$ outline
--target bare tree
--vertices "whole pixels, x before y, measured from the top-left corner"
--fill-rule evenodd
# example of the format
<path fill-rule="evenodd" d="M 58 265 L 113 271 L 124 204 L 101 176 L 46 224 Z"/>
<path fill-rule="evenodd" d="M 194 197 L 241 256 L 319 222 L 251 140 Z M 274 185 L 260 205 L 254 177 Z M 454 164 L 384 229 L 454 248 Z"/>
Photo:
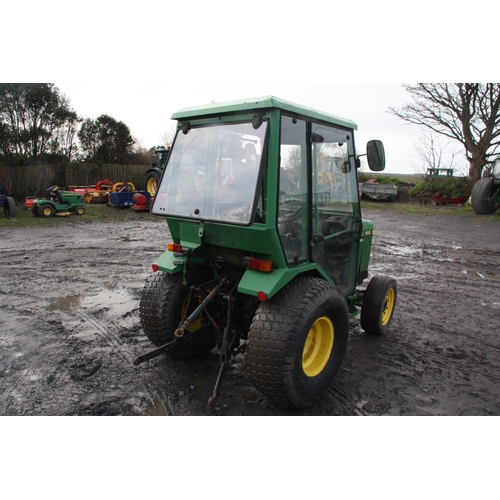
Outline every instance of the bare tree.
<path fill-rule="evenodd" d="M 451 140 L 443 143 L 436 134 L 428 129 L 424 129 L 420 135 L 413 141 L 415 149 L 419 157 L 423 161 L 423 166 L 419 168 L 419 173 L 426 174 L 428 168 L 434 169 L 447 168 L 452 168 L 453 170 L 456 158 L 460 153 L 457 151 L 450 150 Z"/>
<path fill-rule="evenodd" d="M 170 122 L 170 126 L 168 130 L 167 130 L 159 137 L 160 141 L 160 145 L 157 146 L 159 147 L 166 147 L 171 146 L 175 137 L 176 131 L 176 125 L 174 122 Z"/>
<path fill-rule="evenodd" d="M 411 94 L 414 102 L 405 105 L 400 109 L 392 107 L 388 109 L 398 117 L 407 122 L 423 126 L 439 134 L 460 142 L 465 149 L 466 157 L 469 162 L 469 190 L 481 177 L 483 168 L 487 165 L 493 163 L 500 145 L 500 83 L 421 83 L 413 85 L 404 84 L 405 89 Z"/>

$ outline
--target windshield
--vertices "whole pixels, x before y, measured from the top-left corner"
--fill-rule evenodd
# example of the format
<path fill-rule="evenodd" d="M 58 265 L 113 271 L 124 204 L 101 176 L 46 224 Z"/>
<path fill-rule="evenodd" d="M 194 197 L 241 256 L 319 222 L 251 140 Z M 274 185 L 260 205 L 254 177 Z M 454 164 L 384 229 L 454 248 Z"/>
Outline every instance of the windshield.
<path fill-rule="evenodd" d="M 257 195 L 257 185 L 267 122 L 263 122 L 256 131 L 250 123 L 225 124 L 188 129 L 186 134 L 179 129 L 168 162 L 167 167 L 153 205 L 152 212 L 158 214 L 194 218 L 198 220 L 222 221 L 246 225 L 252 223 Z"/>

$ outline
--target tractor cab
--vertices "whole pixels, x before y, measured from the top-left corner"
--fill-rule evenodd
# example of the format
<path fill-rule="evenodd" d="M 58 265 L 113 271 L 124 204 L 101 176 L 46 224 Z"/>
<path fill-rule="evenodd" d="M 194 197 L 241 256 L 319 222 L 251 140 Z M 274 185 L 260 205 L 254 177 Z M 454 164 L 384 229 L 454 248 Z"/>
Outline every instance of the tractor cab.
<path fill-rule="evenodd" d="M 218 262 L 218 270 L 229 264 L 247 271 L 237 288 L 256 297 L 260 291 L 270 297 L 295 276 L 307 270 L 325 278 L 349 294 L 360 280 L 357 264 L 359 245 L 363 231 L 358 192 L 356 155 L 353 131 L 357 126 L 352 122 L 296 106 L 269 96 L 260 100 L 186 110 L 175 114 L 179 126 L 166 169 L 152 207 L 152 213 L 166 216 L 174 241 L 191 250 L 193 256 L 210 254 L 213 263 Z M 171 253 L 166 253 L 156 264 L 166 272 L 179 272 L 185 266 Z M 372 153 L 367 157 L 374 170 L 381 170 L 384 166 L 384 153 L 380 143 L 371 143 Z M 267 262 L 273 272 L 264 279 L 260 271 L 252 269 L 248 258 Z"/>
<path fill-rule="evenodd" d="M 171 117 L 178 121 L 177 132 L 150 211 L 165 217 L 173 240 L 166 251 L 158 257 L 141 295 L 140 314 L 144 332 L 158 348 L 137 358 L 135 365 L 163 353 L 184 357 L 197 356 L 215 347 L 221 352 L 221 366 L 211 403 L 215 401 L 230 355 L 247 352 L 250 379 L 262 393 L 277 404 L 301 408 L 311 406 L 329 389 L 337 373 L 346 350 L 350 318 L 356 317 L 362 302 L 361 325 L 368 333 L 381 334 L 388 330 L 396 302 L 396 281 L 386 276 L 373 278 L 365 291 L 356 289 L 367 277 L 374 224 L 362 220 L 356 171 L 360 165 L 354 135 L 356 124 L 351 121 L 270 96 L 261 98 L 182 109 Z M 385 165 L 384 147 L 380 141 L 369 141 L 366 154 L 370 168 L 375 171 L 383 170 Z"/>

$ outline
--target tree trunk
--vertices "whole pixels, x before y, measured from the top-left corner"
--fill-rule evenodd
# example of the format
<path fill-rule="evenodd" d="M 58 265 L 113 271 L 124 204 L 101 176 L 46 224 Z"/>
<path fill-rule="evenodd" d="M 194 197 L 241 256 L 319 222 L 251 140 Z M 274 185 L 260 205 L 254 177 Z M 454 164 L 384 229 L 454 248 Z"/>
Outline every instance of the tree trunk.
<path fill-rule="evenodd" d="M 468 182 L 468 192 L 465 194 L 469 195 L 477 181 L 481 180 L 482 172 L 483 168 L 486 163 L 482 156 L 474 156 L 471 158 L 469 157 L 468 159 L 470 163 L 469 169 Z"/>

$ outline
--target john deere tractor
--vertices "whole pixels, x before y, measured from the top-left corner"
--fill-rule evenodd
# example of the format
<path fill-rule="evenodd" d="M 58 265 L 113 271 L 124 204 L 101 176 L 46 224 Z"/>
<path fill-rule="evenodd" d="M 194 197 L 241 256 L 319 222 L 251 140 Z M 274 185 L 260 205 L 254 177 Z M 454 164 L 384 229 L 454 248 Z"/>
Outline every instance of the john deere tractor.
<path fill-rule="evenodd" d="M 146 190 L 152 198 L 155 196 L 159 182 L 168 159 L 170 151 L 170 147 L 168 145 L 166 148 L 162 147 L 156 148 L 155 152 L 157 155 L 157 161 L 152 163 L 151 162 L 151 167 L 146 173 Z"/>
<path fill-rule="evenodd" d="M 32 207 L 32 212 L 35 216 L 45 218 L 54 216 L 68 216 L 72 214 L 81 215 L 85 214 L 83 195 L 75 192 L 61 190 L 58 186 L 52 186 L 46 189 L 44 198 L 36 198 Z"/>
<path fill-rule="evenodd" d="M 496 160 L 491 169 L 487 171 L 485 176 L 474 185 L 471 195 L 471 201 L 474 211 L 478 214 L 493 214 L 500 206 L 500 155 Z"/>
<path fill-rule="evenodd" d="M 338 373 L 347 349 L 350 320 L 359 314 L 361 326 L 368 334 L 380 335 L 388 331 L 395 308 L 397 293 L 396 280 L 387 276 L 373 276 L 366 287 L 374 224 L 361 218 L 357 174 L 360 160 L 356 153 L 354 138 L 354 122 L 270 96 L 183 109 L 172 116 L 178 123 L 176 135 L 152 208 L 153 213 L 165 217 L 173 241 L 152 266 L 153 272 L 146 281 L 140 301 L 140 316 L 144 333 L 157 348 L 135 359 L 136 365 L 163 353 L 185 358 L 197 357 L 215 348 L 220 354 L 220 369 L 209 404 L 215 404 L 231 356 L 244 353 L 249 376 L 258 391 L 274 403 L 286 407 L 307 408 L 315 404 L 331 387 Z M 371 170 L 379 171 L 385 168 L 385 155 L 382 142 L 375 140 L 367 143 L 367 159 Z M 324 158 L 336 158 L 330 182 L 323 182 Z"/>

